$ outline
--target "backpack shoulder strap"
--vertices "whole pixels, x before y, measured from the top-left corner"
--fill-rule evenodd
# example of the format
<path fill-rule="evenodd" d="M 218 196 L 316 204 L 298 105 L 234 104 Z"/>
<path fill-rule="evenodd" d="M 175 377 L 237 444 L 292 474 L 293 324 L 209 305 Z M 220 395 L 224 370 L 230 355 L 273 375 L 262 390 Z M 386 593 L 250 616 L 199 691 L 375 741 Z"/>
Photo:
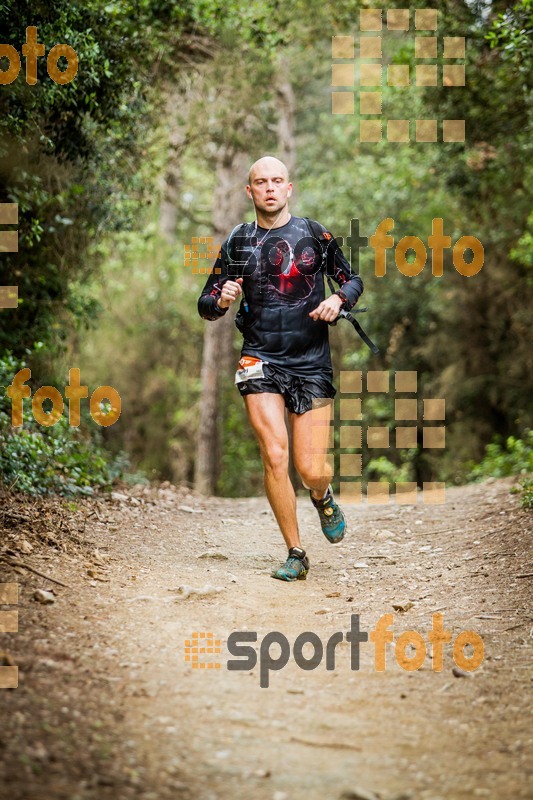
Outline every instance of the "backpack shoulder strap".
<path fill-rule="evenodd" d="M 325 258 L 326 254 L 327 247 L 329 240 L 325 237 L 324 233 L 319 225 L 316 221 L 306 217 L 303 217 L 311 233 L 313 238 L 317 240 L 322 250 L 323 258 Z"/>
<path fill-rule="evenodd" d="M 320 247 L 322 252 L 322 265 L 325 264 L 327 256 L 327 249 L 332 238 L 330 234 L 323 231 L 316 221 L 305 217 L 304 219 L 314 239 L 318 241 Z M 331 293 L 335 293 L 335 289 L 330 277 L 326 271 L 326 276 Z"/>
<path fill-rule="evenodd" d="M 323 263 L 325 262 L 327 255 L 327 248 L 331 239 L 331 234 L 323 232 L 317 222 L 308 218 L 304 218 L 308 227 L 312 234 L 313 238 L 318 241 L 322 251 Z M 379 354 L 380 350 L 372 341 L 364 331 L 359 323 L 350 312 L 341 310 L 339 314 L 339 318 L 344 317 L 351 323 L 358 334 L 375 355 Z M 334 294 L 335 288 L 329 275 L 326 270 L 326 276 L 330 290 Z M 336 325 L 336 321 L 330 324 Z M 359 311 L 366 311 L 366 308 Z"/>
<path fill-rule="evenodd" d="M 237 224 L 231 232 L 227 240 L 227 251 L 230 264 L 235 263 L 235 255 L 233 246 L 235 237 L 238 231 L 242 230 L 245 227 L 246 223 L 245 222 Z"/>

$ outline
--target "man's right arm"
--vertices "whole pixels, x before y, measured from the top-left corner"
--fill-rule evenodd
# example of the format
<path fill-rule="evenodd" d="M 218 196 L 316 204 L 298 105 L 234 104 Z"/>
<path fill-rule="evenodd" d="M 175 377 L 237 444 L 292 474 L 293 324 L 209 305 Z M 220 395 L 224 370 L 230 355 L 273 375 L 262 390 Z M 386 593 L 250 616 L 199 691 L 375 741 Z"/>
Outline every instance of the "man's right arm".
<path fill-rule="evenodd" d="M 215 320 L 225 315 L 227 308 L 219 305 L 223 284 L 228 278 L 226 242 L 224 242 L 200 296 L 198 300 L 198 311 L 201 317 L 207 320 Z"/>

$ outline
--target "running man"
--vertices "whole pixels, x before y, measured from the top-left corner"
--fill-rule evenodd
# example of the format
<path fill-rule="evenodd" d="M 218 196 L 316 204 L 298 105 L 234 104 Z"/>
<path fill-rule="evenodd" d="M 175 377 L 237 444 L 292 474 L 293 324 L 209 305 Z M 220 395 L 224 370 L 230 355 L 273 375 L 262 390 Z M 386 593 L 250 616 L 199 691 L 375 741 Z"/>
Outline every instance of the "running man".
<path fill-rule="evenodd" d="M 329 231 L 318 223 L 291 215 L 287 206 L 293 188 L 286 167 L 278 158 L 265 156 L 251 166 L 246 193 L 254 205 L 256 221 L 238 226 L 226 240 L 198 301 L 199 315 L 208 320 L 217 320 L 240 297 L 241 301 L 235 321 L 244 339 L 235 382 L 244 399 L 249 419 L 258 441 L 264 468 L 264 483 L 267 496 L 288 549 L 288 559 L 271 577 L 287 581 L 306 578 L 310 564 L 300 541 L 294 488 L 289 476 L 289 439 L 285 419 L 285 408 L 291 430 L 293 463 L 318 512 L 324 536 L 333 544 L 340 542 L 346 533 L 346 518 L 333 497 L 330 483 L 333 471 L 326 459 L 330 417 L 335 394 L 327 325 L 335 321 L 341 308 L 348 310 L 354 306 L 363 290 L 362 279 L 352 273 L 349 263 Z M 324 271 L 341 287 L 325 299 Z"/>

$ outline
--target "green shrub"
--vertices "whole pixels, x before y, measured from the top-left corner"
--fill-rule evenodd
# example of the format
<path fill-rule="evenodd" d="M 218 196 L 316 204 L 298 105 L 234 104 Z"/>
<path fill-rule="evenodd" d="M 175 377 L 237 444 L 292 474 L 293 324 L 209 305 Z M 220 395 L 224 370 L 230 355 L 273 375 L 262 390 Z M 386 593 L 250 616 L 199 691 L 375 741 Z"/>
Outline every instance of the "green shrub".
<path fill-rule="evenodd" d="M 470 481 L 481 480 L 490 477 L 500 478 L 515 475 L 524 475 L 533 472 L 533 431 L 526 430 L 523 439 L 509 436 L 503 445 L 499 439 L 486 446 L 486 455 L 479 464 L 470 463 L 468 477 Z"/>
<path fill-rule="evenodd" d="M 533 477 L 529 476 L 518 482 L 518 485 L 511 490 L 512 493 L 519 494 L 521 507 L 525 510 L 533 510 Z"/>
<path fill-rule="evenodd" d="M 383 481 L 389 483 L 411 481 L 411 472 L 410 463 L 405 459 L 401 465 L 395 464 L 385 456 L 379 456 L 370 460 L 365 469 L 364 474 L 369 481 Z M 409 451 L 409 458 L 412 451 Z"/>
<path fill-rule="evenodd" d="M 66 414 L 53 426 L 45 427 L 37 423 L 29 411 L 29 400 L 25 402 L 24 422 L 22 427 L 13 429 L 11 417 L 11 401 L 6 394 L 6 389 L 17 372 L 27 365 L 8 353 L 0 359 L 0 485 L 7 487 L 14 486 L 18 490 L 34 495 L 38 494 L 55 493 L 68 496 L 93 494 L 95 486 L 108 490 L 116 478 L 120 477 L 127 466 L 127 459 L 123 453 L 113 458 L 102 448 L 102 434 L 100 429 L 95 427 L 86 411 L 79 428 L 70 427 Z"/>

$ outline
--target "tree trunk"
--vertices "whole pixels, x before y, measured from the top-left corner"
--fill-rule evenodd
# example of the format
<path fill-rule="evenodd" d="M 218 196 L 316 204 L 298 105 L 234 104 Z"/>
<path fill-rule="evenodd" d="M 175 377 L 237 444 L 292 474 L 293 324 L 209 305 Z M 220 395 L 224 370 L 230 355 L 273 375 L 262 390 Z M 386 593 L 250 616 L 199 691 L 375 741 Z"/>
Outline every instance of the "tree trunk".
<path fill-rule="evenodd" d="M 223 410 L 219 401 L 220 387 L 220 376 L 229 372 L 235 367 L 233 355 L 233 342 L 235 307 L 233 306 L 222 319 L 206 322 L 205 326 L 201 376 L 201 397 L 199 431 L 195 464 L 195 489 L 204 495 L 212 495 L 215 491 L 219 468 L 220 436 Z M 238 223 L 242 221 L 246 207 L 246 197 L 244 189 L 244 179 L 248 164 L 248 156 L 242 152 L 236 153 L 228 146 L 219 147 L 216 166 L 217 186 L 214 195 L 214 242 L 219 246 Z"/>
<path fill-rule="evenodd" d="M 198 442 L 195 463 L 195 489 L 205 495 L 214 494 L 218 475 L 220 439 L 219 432 L 222 428 L 222 411 L 219 399 L 220 390 L 219 376 L 230 372 L 235 368 L 233 350 L 234 318 L 236 310 L 234 306 L 222 319 L 206 323 L 204 340 L 201 375 L 201 398 Z M 247 205 L 244 182 L 249 162 L 248 155 L 242 152 L 235 152 L 230 145 L 224 145 L 219 148 L 216 165 L 217 187 L 215 191 L 213 220 L 215 243 L 220 244 L 243 218 Z M 294 168 L 296 151 L 294 134 L 295 102 L 291 84 L 286 78 L 287 67 L 280 63 L 279 78 L 276 88 L 278 103 L 278 142 L 280 154 L 290 172 Z M 290 469 L 291 478 L 296 487 L 301 485 L 292 463 Z"/>
<path fill-rule="evenodd" d="M 291 83 L 287 78 L 289 68 L 286 63 L 282 62 L 280 64 L 278 81 L 276 87 L 279 114 L 277 127 L 278 145 L 281 159 L 286 165 L 290 175 L 296 164 L 295 116 L 295 98 Z"/>
<path fill-rule="evenodd" d="M 278 80 L 276 86 L 276 92 L 279 113 L 277 129 L 278 145 L 280 157 L 286 164 L 290 177 L 296 165 L 295 113 L 295 98 L 291 83 L 288 79 L 289 66 L 282 58 L 278 70 Z M 289 461 L 289 476 L 296 491 L 302 488 L 302 484 L 291 457 Z M 290 453 L 292 454 L 292 437 L 290 427 L 288 427 Z M 294 204 L 295 194 L 294 189 L 290 204 Z M 287 411 L 285 415 L 287 421 Z"/>
<path fill-rule="evenodd" d="M 184 121 L 177 117 L 175 110 L 177 106 L 184 106 L 185 96 L 183 92 L 177 93 L 169 90 L 167 97 L 165 118 L 169 125 L 168 148 L 169 154 L 165 172 L 161 179 L 162 199 L 161 197 L 159 227 L 162 235 L 171 245 L 175 239 L 178 210 L 180 206 L 180 196 L 182 185 L 182 152 L 184 148 L 186 136 Z"/>
<path fill-rule="evenodd" d="M 181 179 L 181 172 L 180 163 L 177 158 L 176 160 L 169 161 L 163 180 L 163 194 L 160 207 L 160 232 L 167 242 L 171 243 L 175 240 L 175 236 Z M 169 149 L 173 149 L 172 142 Z"/>

